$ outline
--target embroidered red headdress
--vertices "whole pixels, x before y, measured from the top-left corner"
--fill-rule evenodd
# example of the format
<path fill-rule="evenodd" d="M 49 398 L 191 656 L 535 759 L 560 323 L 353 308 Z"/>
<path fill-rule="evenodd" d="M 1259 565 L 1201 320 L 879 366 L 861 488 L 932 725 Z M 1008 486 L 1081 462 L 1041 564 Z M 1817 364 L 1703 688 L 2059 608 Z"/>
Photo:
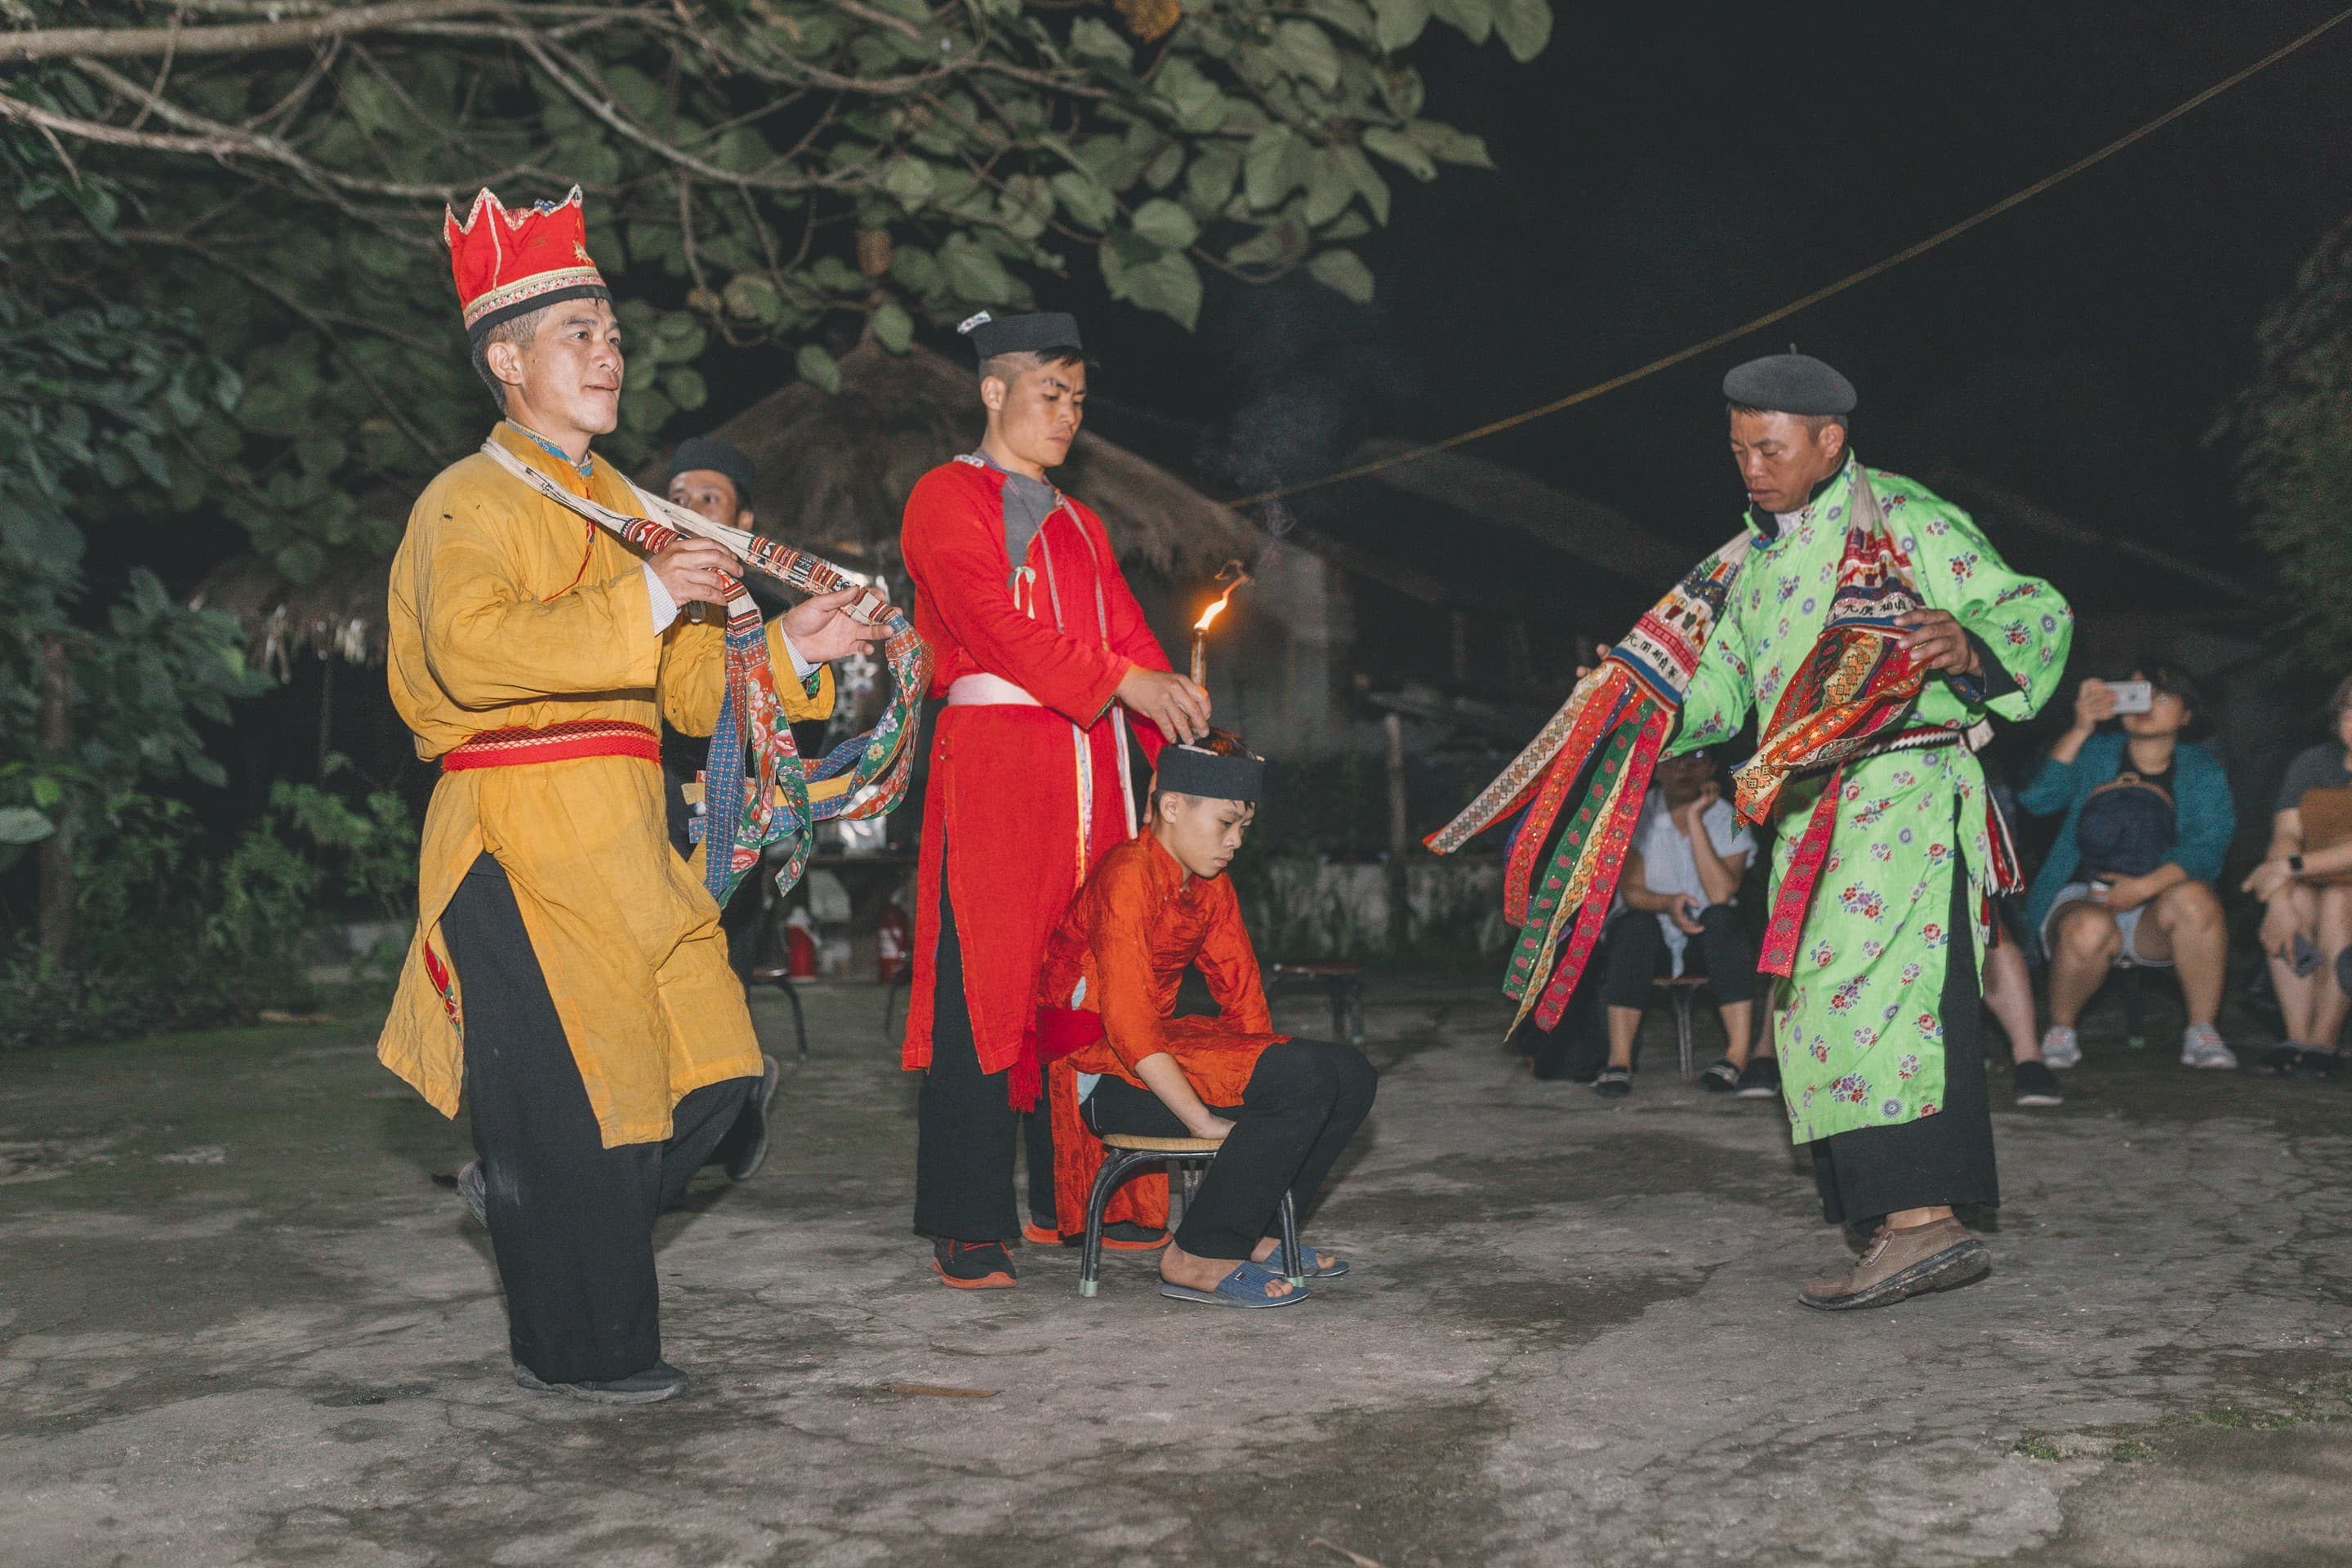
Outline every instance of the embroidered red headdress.
<path fill-rule="evenodd" d="M 445 237 L 451 253 L 453 273 L 467 331 L 476 342 L 497 322 L 561 301 L 583 298 L 610 299 L 609 290 L 586 249 L 582 193 L 576 185 L 560 204 L 541 200 L 520 211 L 509 212 L 488 188 L 480 189 L 462 224 L 452 210 L 445 210 Z"/>

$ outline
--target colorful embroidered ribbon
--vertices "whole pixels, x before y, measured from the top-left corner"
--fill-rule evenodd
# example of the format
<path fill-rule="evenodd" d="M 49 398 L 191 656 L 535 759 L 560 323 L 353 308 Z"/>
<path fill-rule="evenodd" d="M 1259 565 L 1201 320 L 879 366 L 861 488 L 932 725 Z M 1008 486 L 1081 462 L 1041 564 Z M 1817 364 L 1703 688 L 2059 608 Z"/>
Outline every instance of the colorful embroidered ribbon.
<path fill-rule="evenodd" d="M 913 763 L 920 705 L 929 685 L 930 654 L 906 615 L 869 587 L 845 607 L 856 619 L 889 628 L 884 657 L 896 684 L 891 706 L 873 730 L 845 742 L 819 762 L 801 760 L 775 689 L 764 628 L 757 605 L 740 578 L 726 578 L 724 695 L 705 773 L 705 814 L 696 826 L 706 846 L 706 885 L 722 907 L 771 844 L 788 843 L 787 859 L 776 880 L 780 890 L 793 887 L 804 870 L 818 820 L 867 818 L 891 811 L 903 797 Z M 806 595 L 827 594 L 856 586 L 830 563 L 761 536 L 715 523 L 631 485 L 643 516 L 627 516 L 570 490 L 492 440 L 481 449 L 499 466 L 546 497 L 651 554 L 688 535 L 712 540 L 733 551 L 751 566 Z M 740 803 L 730 824 L 722 808 L 730 801 Z M 719 823 L 717 842 L 701 830 Z"/>
<path fill-rule="evenodd" d="M 1520 1003 L 1513 1029 L 1533 1011 L 1539 1028 L 1554 1027 L 1581 976 L 1614 898 L 1628 846 L 1654 768 L 1678 720 L 1681 704 L 1709 633 L 1727 599 L 1752 542 L 1745 531 L 1703 561 L 1659 602 L 1579 685 L 1537 738 L 1454 821 L 1423 841 L 1434 854 L 1452 853 L 1487 827 L 1527 807 L 1506 865 L 1506 917 L 1522 931 L 1506 978 L 1504 993 Z M 1536 873 L 1557 826 L 1559 835 L 1539 878 Z"/>

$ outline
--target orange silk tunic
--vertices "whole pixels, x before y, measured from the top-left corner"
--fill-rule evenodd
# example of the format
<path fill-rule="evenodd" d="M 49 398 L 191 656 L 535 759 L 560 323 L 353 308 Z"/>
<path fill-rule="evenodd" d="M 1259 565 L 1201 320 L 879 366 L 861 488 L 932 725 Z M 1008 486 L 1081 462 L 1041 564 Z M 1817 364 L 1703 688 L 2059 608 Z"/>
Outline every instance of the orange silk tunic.
<path fill-rule="evenodd" d="M 445 1114 L 456 1114 L 462 1079 L 462 997 L 453 973 L 447 998 L 434 983 L 427 950 L 447 969 L 438 921 L 469 866 L 487 849 L 505 870 L 607 1147 L 666 1139 L 676 1102 L 695 1088 L 761 1070 L 741 985 L 730 969 L 716 902 L 668 842 L 659 767 L 637 757 L 604 756 L 442 773 L 427 809 L 420 845 L 419 922 L 378 1047 L 381 1060 Z M 480 731 L 601 718 L 707 734 L 715 725 L 723 689 L 723 629 L 715 622 L 655 630 L 643 559 L 629 546 L 475 453 L 445 469 L 418 499 L 391 569 L 388 679 L 394 701 L 428 762 Z M 503 423 L 492 438 L 560 483 L 625 513 L 635 505 L 624 479 L 600 459 L 588 480 Z M 829 670 L 812 695 L 799 687 L 772 623 L 768 635 L 784 710 L 793 720 L 824 717 L 833 702 Z"/>
<path fill-rule="evenodd" d="M 1100 1014 L 1104 1038 L 1049 1065 L 1046 1083 L 1055 1120 L 1056 1208 L 1064 1234 L 1082 1229 L 1084 1204 L 1100 1161 L 1100 1144 L 1077 1118 L 1076 1074 L 1110 1075 L 1147 1089 L 1133 1065 L 1155 1053 L 1173 1056 L 1203 1103 L 1218 1108 L 1236 1106 L 1264 1049 L 1289 1037 L 1274 1032 L 1256 960 L 1230 878 L 1190 878 L 1149 830 L 1104 855 L 1049 940 L 1037 993 L 1040 1008 L 1073 1006 Z M 1172 1016 L 1179 985 L 1185 968 L 1198 967 L 1221 1011 L 1216 1016 Z"/>

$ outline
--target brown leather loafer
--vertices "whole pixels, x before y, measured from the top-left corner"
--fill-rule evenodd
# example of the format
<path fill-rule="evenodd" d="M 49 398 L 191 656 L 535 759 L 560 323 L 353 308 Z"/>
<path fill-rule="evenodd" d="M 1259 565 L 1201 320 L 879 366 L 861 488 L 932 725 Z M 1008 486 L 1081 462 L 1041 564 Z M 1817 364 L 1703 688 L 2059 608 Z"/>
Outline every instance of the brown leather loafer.
<path fill-rule="evenodd" d="M 1846 1310 L 1886 1306 L 1916 1295 L 1952 1289 L 1972 1282 L 1990 1271 L 1988 1248 L 1955 1218 L 1947 1218 L 1907 1228 L 1883 1226 L 1849 1274 L 1810 1283 L 1800 1295 L 1801 1304 L 1821 1310 Z"/>

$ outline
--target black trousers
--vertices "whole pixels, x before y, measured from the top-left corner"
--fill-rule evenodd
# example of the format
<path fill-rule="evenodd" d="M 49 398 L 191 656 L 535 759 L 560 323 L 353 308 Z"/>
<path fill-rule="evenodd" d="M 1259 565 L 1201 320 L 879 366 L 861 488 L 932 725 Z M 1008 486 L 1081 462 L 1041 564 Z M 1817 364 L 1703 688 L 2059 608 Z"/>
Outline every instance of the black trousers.
<path fill-rule="evenodd" d="M 1814 1142 L 1811 1146 L 1824 1217 L 1832 1224 L 1869 1224 L 1900 1209 L 2000 1203 L 1985 1061 L 1981 990 L 1975 963 L 1972 912 L 1968 908 L 1968 879 L 1956 868 L 1947 929 L 1952 932 L 1939 1004 L 1946 1078 L 1945 1102 L 1937 1114 L 1900 1124 L 1863 1129 Z"/>
<path fill-rule="evenodd" d="M 1701 930 L 1685 949 L 1685 973 L 1704 973 L 1717 1006 L 1751 1001 L 1758 955 L 1732 905 L 1712 905 L 1701 912 Z M 1655 913 L 1629 909 L 1613 921 L 1603 983 L 1605 1000 L 1610 1006 L 1640 1009 L 1647 1007 L 1666 947 L 1665 936 Z"/>
<path fill-rule="evenodd" d="M 1331 1166 L 1372 1108 L 1378 1072 L 1356 1047 L 1328 1042 L 1296 1039 L 1269 1047 L 1260 1057 L 1238 1107 L 1210 1108 L 1235 1124 L 1202 1182 L 1175 1234 L 1175 1244 L 1196 1257 L 1246 1259 L 1261 1237 L 1276 1233 L 1278 1205 L 1286 1188 L 1302 1212 L 1321 1186 Z M 1181 1138 L 1189 1131 L 1157 1096 L 1113 1076 L 1100 1078 L 1083 1108 L 1089 1125 L 1097 1131 Z"/>
<path fill-rule="evenodd" d="M 506 1296 L 513 1358 L 550 1383 L 612 1380 L 648 1369 L 662 1358 L 652 1228 L 657 1213 L 681 1194 L 694 1172 L 709 1158 L 758 1089 L 759 1079 L 731 1079 L 697 1089 L 675 1106 L 673 1136 L 665 1142 L 606 1147 L 504 870 L 485 852 L 468 871 L 440 921 L 465 999 L 465 1093 L 470 1104 L 472 1140 L 485 1176 L 490 1238 Z"/>
<path fill-rule="evenodd" d="M 919 1089 L 917 1188 L 914 1229 L 929 1236 L 970 1241 L 1018 1240 L 1022 1231 L 1015 1206 L 1013 1174 L 1016 1145 L 1022 1143 L 1022 1114 L 1010 1108 L 1007 1072 L 982 1072 L 965 992 L 963 966 L 954 915 L 943 874 L 935 978 L 931 1063 Z M 1043 1205 L 1043 1224 L 1053 1226 L 1053 1181 L 1050 1129 L 1042 1102 L 1027 1134 L 1032 1211 Z"/>

